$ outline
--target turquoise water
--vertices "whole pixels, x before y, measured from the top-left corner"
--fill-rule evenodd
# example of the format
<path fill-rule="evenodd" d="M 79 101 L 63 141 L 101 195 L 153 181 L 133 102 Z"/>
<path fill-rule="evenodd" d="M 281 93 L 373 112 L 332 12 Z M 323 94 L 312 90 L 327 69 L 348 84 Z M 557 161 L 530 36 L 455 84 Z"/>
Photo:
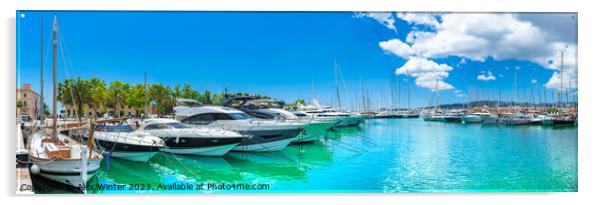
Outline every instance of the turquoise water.
<path fill-rule="evenodd" d="M 358 128 L 344 128 L 328 133 L 327 137 L 313 144 L 293 145 L 279 152 L 271 153 L 230 153 L 222 158 L 212 158 L 176 155 L 160 153 L 147 164 L 111 159 L 110 168 L 104 167 L 90 184 L 162 184 L 185 183 L 192 184 L 213 183 L 268 184 L 270 189 L 256 190 L 161 190 L 91 191 L 97 193 L 197 193 L 201 192 L 256 193 L 285 192 L 290 193 L 309 192 L 502 192 L 577 191 L 577 127 L 557 128 L 534 126 L 506 127 L 498 126 L 467 125 L 424 121 L 420 119 L 370 119 Z"/>

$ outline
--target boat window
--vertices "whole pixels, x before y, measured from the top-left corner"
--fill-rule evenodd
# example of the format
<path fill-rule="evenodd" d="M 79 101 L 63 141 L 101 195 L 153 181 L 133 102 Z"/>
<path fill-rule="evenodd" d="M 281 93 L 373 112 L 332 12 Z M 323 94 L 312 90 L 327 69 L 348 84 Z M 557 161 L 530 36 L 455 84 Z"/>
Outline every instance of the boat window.
<path fill-rule="evenodd" d="M 249 119 L 252 117 L 245 113 L 230 113 L 230 115 L 229 115 L 232 119 L 236 120 L 240 120 Z"/>
<path fill-rule="evenodd" d="M 95 127 L 95 131 L 108 132 L 133 132 L 134 130 L 131 126 L 127 125 L 99 125 Z"/>
<path fill-rule="evenodd" d="M 164 124 L 151 124 L 153 125 L 149 125 L 144 128 L 145 130 L 160 129 L 164 129 L 169 128 Z"/>
<path fill-rule="evenodd" d="M 170 128 L 176 129 L 187 128 L 187 126 L 185 124 L 177 122 L 173 122 L 171 123 L 166 123 L 165 125 Z"/>
<path fill-rule="evenodd" d="M 233 120 L 234 118 L 232 116 L 225 113 L 213 113 L 214 120 Z"/>
<path fill-rule="evenodd" d="M 263 119 L 274 119 L 274 116 L 264 113 L 255 112 L 251 114 L 252 116 Z"/>
<path fill-rule="evenodd" d="M 308 116 L 306 114 L 300 113 L 293 113 L 297 116 L 301 117 Z"/>
<path fill-rule="evenodd" d="M 215 119 L 213 116 L 213 113 L 205 113 L 203 114 L 202 114 L 191 116 L 182 120 L 183 123 L 192 124 L 200 124 L 200 125 L 204 124 L 208 124 L 216 120 Z"/>

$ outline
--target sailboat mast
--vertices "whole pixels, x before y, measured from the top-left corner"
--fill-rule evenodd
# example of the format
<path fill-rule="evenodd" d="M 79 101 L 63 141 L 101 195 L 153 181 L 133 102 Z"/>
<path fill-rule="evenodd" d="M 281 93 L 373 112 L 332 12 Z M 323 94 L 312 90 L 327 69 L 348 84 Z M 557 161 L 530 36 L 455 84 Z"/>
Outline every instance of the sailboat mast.
<path fill-rule="evenodd" d="M 44 67 L 43 48 L 44 48 L 43 41 L 43 16 L 41 17 L 40 36 L 40 77 L 40 109 L 41 107 L 40 112 L 41 112 L 40 117 L 40 123 L 44 125 L 45 117 L 44 96 L 43 92 L 44 90 Z"/>
<path fill-rule="evenodd" d="M 52 137 L 57 140 L 57 84 L 56 79 L 57 59 L 56 57 L 57 53 L 57 21 L 56 16 L 54 16 L 53 25 L 53 122 Z"/>
<path fill-rule="evenodd" d="M 407 101 L 408 109 L 406 110 L 410 111 L 411 107 L 410 102 L 410 81 L 409 79 L 405 80 L 407 81 L 407 92 L 408 90 L 407 97 Z"/>
<path fill-rule="evenodd" d="M 337 109 L 341 109 L 340 95 L 339 92 L 338 77 L 337 66 L 337 62 L 335 58 L 334 61 L 334 69 L 335 83 L 336 101 L 337 105 Z"/>
<path fill-rule="evenodd" d="M 564 54 L 564 50 L 562 50 L 561 53 L 561 57 L 560 74 L 560 90 L 558 92 L 558 107 L 562 107 L 563 105 L 562 97 L 562 93 L 564 88 L 563 83 L 563 74 Z"/>
<path fill-rule="evenodd" d="M 145 71 L 144 76 L 144 95 L 145 99 L 144 104 L 144 114 L 143 119 L 147 118 L 148 114 L 148 100 L 147 83 L 147 76 Z M 176 100 L 177 102 L 177 99 Z"/>

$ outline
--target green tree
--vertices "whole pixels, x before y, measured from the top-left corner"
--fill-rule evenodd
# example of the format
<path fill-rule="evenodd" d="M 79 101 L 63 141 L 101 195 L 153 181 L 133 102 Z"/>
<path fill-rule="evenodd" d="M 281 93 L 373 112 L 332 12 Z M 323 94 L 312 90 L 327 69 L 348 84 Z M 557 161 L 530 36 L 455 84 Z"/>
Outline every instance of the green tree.
<path fill-rule="evenodd" d="M 140 111 L 144 108 L 145 102 L 145 90 L 144 85 L 140 84 L 136 84 L 136 85 L 132 87 L 129 89 L 129 93 L 127 96 L 127 104 L 135 108 L 136 112 L 136 115 L 139 115 Z"/>
<path fill-rule="evenodd" d="M 186 83 L 185 83 L 182 90 L 181 96 L 182 98 L 193 99 L 197 99 L 199 98 L 200 94 L 198 91 L 193 89 L 190 84 Z"/>
<path fill-rule="evenodd" d="M 170 86 L 165 86 L 161 84 L 153 84 L 149 86 L 149 99 L 156 107 L 157 111 L 161 114 L 165 114 L 169 111 L 170 111 L 173 106 L 173 91 L 168 87 Z"/>
<path fill-rule="evenodd" d="M 225 96 L 223 92 L 219 94 L 218 93 L 214 93 L 211 98 L 211 103 L 209 104 L 216 105 L 221 105 L 224 101 L 225 100 Z"/>
<path fill-rule="evenodd" d="M 89 80 L 91 90 L 90 91 L 91 96 L 90 107 L 92 109 L 97 113 L 102 112 L 106 112 L 106 106 L 108 105 L 109 95 L 108 90 L 107 90 L 105 81 L 95 77 Z"/>
<path fill-rule="evenodd" d="M 47 104 L 48 103 L 44 103 L 44 115 L 46 116 L 50 115 L 49 108 Z"/>
<path fill-rule="evenodd" d="M 213 104 L 212 99 L 212 95 L 210 91 L 209 90 L 205 90 L 203 94 L 200 98 L 199 101 L 200 102 L 204 104 Z"/>
<path fill-rule="evenodd" d="M 303 99 L 299 99 L 290 104 L 286 106 L 285 107 L 286 110 L 297 110 L 300 106 L 305 105 L 305 101 Z"/>
<path fill-rule="evenodd" d="M 19 110 L 24 106 L 24 102 L 19 100 L 16 102 L 17 111 L 16 109 L 16 114 L 18 117 L 19 113 Z"/>
<path fill-rule="evenodd" d="M 129 91 L 130 85 L 127 83 L 123 83 L 119 81 L 114 81 L 110 83 L 108 90 L 108 94 L 109 98 L 108 102 L 113 109 L 113 113 L 118 117 L 120 117 L 122 113 L 121 111 L 120 113 L 120 108 L 125 105 Z"/>
<path fill-rule="evenodd" d="M 89 81 L 82 79 L 79 77 L 74 80 L 70 78 L 58 84 L 57 100 L 64 104 L 75 106 L 77 111 L 78 121 L 84 113 L 84 105 L 91 105 L 90 103 L 92 100 L 90 90 L 91 87 Z"/>

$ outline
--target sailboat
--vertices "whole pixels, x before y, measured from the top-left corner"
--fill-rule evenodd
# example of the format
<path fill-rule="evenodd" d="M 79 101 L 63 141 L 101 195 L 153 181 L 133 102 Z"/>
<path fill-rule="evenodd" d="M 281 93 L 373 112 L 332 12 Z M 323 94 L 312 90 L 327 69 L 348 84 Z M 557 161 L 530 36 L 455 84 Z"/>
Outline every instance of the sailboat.
<path fill-rule="evenodd" d="M 84 188 L 87 181 L 91 179 L 99 168 L 103 158 L 102 153 L 95 149 L 91 140 L 86 145 L 81 143 L 62 134 L 57 131 L 57 91 L 56 74 L 57 60 L 56 56 L 57 44 L 57 20 L 55 15 L 53 22 L 53 115 L 52 120 L 51 133 L 47 133 L 44 128 L 39 132 L 32 134 L 29 145 L 29 158 L 33 164 L 30 169 L 32 174 L 38 174 L 53 181 L 76 187 Z"/>
<path fill-rule="evenodd" d="M 436 81 L 435 91 L 433 97 L 433 101 L 435 101 L 435 105 L 433 110 L 430 110 L 429 113 L 428 113 L 423 116 L 423 120 L 426 121 L 431 121 L 446 122 L 444 115 L 439 111 L 439 90 L 438 86 L 439 84 L 439 80 Z"/>
<path fill-rule="evenodd" d="M 558 112 L 549 114 L 541 120 L 542 124 L 548 126 L 567 126 L 576 125 L 576 117 L 572 115 L 564 114 L 562 109 L 558 109 Z M 563 82 L 563 77 L 564 55 L 564 51 L 561 51 L 561 55 L 560 78 L 560 91 L 558 91 L 558 107 L 562 106 L 563 104 L 562 99 L 562 95 L 560 92 L 567 92 L 565 91 L 564 91 Z"/>

